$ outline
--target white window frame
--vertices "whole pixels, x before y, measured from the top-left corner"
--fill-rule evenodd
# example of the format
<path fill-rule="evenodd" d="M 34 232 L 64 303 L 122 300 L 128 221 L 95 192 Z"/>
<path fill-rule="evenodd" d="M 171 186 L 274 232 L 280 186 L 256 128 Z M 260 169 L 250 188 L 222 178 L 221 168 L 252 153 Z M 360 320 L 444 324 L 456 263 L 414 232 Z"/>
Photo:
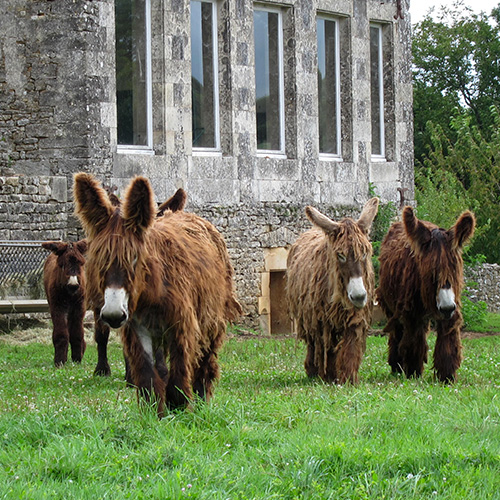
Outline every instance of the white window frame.
<path fill-rule="evenodd" d="M 335 24 L 335 75 L 336 83 L 335 87 L 336 113 L 336 124 L 337 152 L 336 154 L 326 153 L 319 153 L 320 160 L 329 160 L 342 161 L 342 146 L 341 133 L 342 129 L 341 122 L 341 93 L 340 77 L 341 79 L 340 70 L 340 50 L 339 19 L 325 15 L 319 14 L 316 17 L 325 21 L 334 22 Z"/>
<path fill-rule="evenodd" d="M 383 54 L 383 26 L 378 23 L 370 23 L 370 29 L 375 27 L 378 31 L 378 37 L 379 41 L 378 48 L 378 64 L 379 100 L 380 115 L 379 118 L 380 142 L 380 154 L 371 154 L 371 159 L 374 161 L 386 161 L 385 150 L 386 150 L 385 139 L 385 105 L 384 88 L 383 67 L 384 63 Z M 373 139 L 373 132 L 372 137 Z"/>
<path fill-rule="evenodd" d="M 151 14 L 151 0 L 145 0 L 145 18 L 146 52 L 145 56 L 146 62 L 146 110 L 147 132 L 147 141 L 146 145 L 117 145 L 117 153 L 138 154 L 154 154 L 153 147 L 153 137 L 152 98 L 152 59 Z"/>
<path fill-rule="evenodd" d="M 212 18 L 213 22 L 212 31 L 213 57 L 213 62 L 214 102 L 214 132 L 215 146 L 211 148 L 201 147 L 192 147 L 193 153 L 199 156 L 219 156 L 222 154 L 220 132 L 220 109 L 219 86 L 218 42 L 218 27 L 217 4 L 217 0 L 194 0 L 203 3 L 212 3 Z"/>
<path fill-rule="evenodd" d="M 260 157 L 286 157 L 285 150 L 285 109 L 284 86 L 284 57 L 283 34 L 283 14 L 282 9 L 272 7 L 265 5 L 254 5 L 254 11 L 263 11 L 278 14 L 278 69 L 279 91 L 279 106 L 280 138 L 279 140 L 280 146 L 278 150 L 274 150 L 256 149 L 256 155 Z"/>

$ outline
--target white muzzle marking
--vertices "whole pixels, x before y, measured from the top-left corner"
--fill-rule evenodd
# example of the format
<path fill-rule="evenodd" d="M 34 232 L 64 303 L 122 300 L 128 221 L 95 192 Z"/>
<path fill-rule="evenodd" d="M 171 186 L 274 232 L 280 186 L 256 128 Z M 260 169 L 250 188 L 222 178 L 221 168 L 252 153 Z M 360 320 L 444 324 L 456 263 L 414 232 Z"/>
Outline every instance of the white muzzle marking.
<path fill-rule="evenodd" d="M 440 312 L 451 317 L 456 308 L 455 295 L 452 288 L 441 288 L 437 295 L 437 307 Z"/>
<path fill-rule="evenodd" d="M 78 278 L 75 274 L 75 276 L 70 276 L 67 283 L 69 287 L 70 286 L 78 286 L 79 284 Z"/>
<path fill-rule="evenodd" d="M 361 308 L 365 306 L 367 302 L 367 293 L 361 276 L 356 278 L 351 278 L 348 283 L 347 288 L 347 292 L 349 299 L 353 304 L 356 308 Z"/>
<path fill-rule="evenodd" d="M 128 294 L 124 288 L 106 288 L 104 294 L 104 304 L 101 310 L 101 318 L 113 328 L 117 328 L 123 325 L 128 319 Z"/>

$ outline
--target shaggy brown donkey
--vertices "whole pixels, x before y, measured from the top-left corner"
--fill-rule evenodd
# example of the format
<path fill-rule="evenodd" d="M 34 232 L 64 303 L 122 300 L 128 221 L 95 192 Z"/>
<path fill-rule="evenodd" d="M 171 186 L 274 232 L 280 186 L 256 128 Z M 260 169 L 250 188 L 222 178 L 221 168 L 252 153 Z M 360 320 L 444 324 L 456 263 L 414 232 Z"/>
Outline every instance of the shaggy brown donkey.
<path fill-rule="evenodd" d="M 87 243 L 84 239 L 75 243 L 52 241 L 42 243 L 42 247 L 51 252 L 44 263 L 44 286 L 49 306 L 53 327 L 53 333 L 52 338 L 55 351 L 54 360 L 55 366 L 62 366 L 67 362 L 68 348 L 70 344 L 72 361 L 81 362 L 85 349 L 83 321 L 85 313 L 85 276 L 83 270 L 85 260 L 84 255 L 87 248 Z"/>
<path fill-rule="evenodd" d="M 384 330 L 389 334 L 389 364 L 394 373 L 404 372 L 407 377 L 422 375 L 428 352 L 427 337 L 431 318 L 436 322 L 437 338 L 434 354 L 434 370 L 439 380 L 445 382 L 453 381 L 462 359 L 460 333 L 463 322 L 460 307 L 460 298 L 463 287 L 463 274 L 462 247 L 474 235 L 475 219 L 471 212 L 464 212 L 451 229 L 445 230 L 429 222 L 417 219 L 411 206 L 403 209 L 403 221 L 394 223 L 382 243 L 380 255 L 380 282 L 377 292 L 378 302 L 389 320 Z"/>
<path fill-rule="evenodd" d="M 129 361 L 133 380 L 141 396 L 158 403 L 158 415 L 162 416 L 165 404 L 170 408 L 183 407 L 191 401 L 194 393 L 208 400 L 212 394 L 214 381 L 219 375 L 217 353 L 224 339 L 227 322 L 235 320 L 242 311 L 233 291 L 233 271 L 224 241 L 213 225 L 197 216 L 182 211 L 168 212 L 158 218 L 152 190 L 148 180 L 142 177 L 135 178 L 129 186 L 120 208 L 114 207 L 100 184 L 90 174 L 80 173 L 75 175 L 74 192 L 77 213 L 88 235 L 89 247 L 87 255 L 88 299 L 92 305 L 100 310 L 101 319 L 114 328 L 120 328 L 126 356 Z M 169 364 L 168 372 L 161 376 L 155 367 L 154 356 L 160 346 Z"/>
<path fill-rule="evenodd" d="M 357 383 L 359 369 L 366 346 L 366 338 L 372 315 L 374 295 L 374 273 L 371 261 L 372 249 L 368 236 L 374 218 L 378 210 L 379 198 L 373 198 L 366 203 L 358 221 L 348 218 L 335 222 L 311 207 L 306 207 L 306 215 L 316 227 L 301 235 L 290 249 L 287 266 L 287 298 L 291 315 L 296 323 L 298 338 L 304 340 L 308 346 L 304 369 L 309 377 L 319 376 L 325 381 L 343 383 L 348 382 Z"/>
<path fill-rule="evenodd" d="M 108 362 L 107 349 L 110 332 L 110 327 L 100 319 L 100 310 L 96 309 L 94 313 L 95 330 L 94 337 L 97 345 L 98 359 L 96 367 L 93 375 L 108 376 L 112 373 Z M 174 195 L 160 205 L 157 210 L 157 217 L 160 217 L 169 212 L 181 211 L 184 209 L 187 199 L 187 193 L 180 187 Z M 156 362 L 155 365 L 158 371 L 162 373 L 166 373 L 166 369 L 162 351 L 160 348 L 155 355 Z M 125 363 L 126 371 L 125 378 L 129 386 L 133 384 L 129 364 L 125 356 Z M 119 198 L 113 194 L 108 194 L 110 201 L 113 206 L 118 208 L 120 204 Z"/>

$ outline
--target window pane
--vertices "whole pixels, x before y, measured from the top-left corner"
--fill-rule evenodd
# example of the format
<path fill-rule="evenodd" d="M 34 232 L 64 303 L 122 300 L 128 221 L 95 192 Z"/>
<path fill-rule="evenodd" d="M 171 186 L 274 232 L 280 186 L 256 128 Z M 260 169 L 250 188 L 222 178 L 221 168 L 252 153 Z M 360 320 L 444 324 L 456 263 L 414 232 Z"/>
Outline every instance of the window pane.
<path fill-rule="evenodd" d="M 192 70 L 192 123 L 193 147 L 213 148 L 217 147 L 216 134 L 216 95 L 214 77 L 215 54 L 214 45 L 214 29 L 215 25 L 213 3 L 192 0 L 191 5 L 191 48 Z"/>
<path fill-rule="evenodd" d="M 371 117 L 372 139 L 372 155 L 383 155 L 383 136 L 382 131 L 383 109 L 382 92 L 381 69 L 382 62 L 381 57 L 380 34 L 381 32 L 379 27 L 370 27 L 370 51 L 371 73 Z"/>
<path fill-rule="evenodd" d="M 280 57 L 279 14 L 275 12 L 270 12 L 254 10 L 255 65 L 256 93 L 257 135 L 257 148 L 265 150 L 281 150 L 281 99 Z"/>
<path fill-rule="evenodd" d="M 337 98 L 337 58 L 336 35 L 336 25 L 335 21 L 321 19 L 317 19 L 317 26 L 318 50 L 318 94 L 319 116 L 319 149 L 320 153 L 339 154 L 338 147 Z"/>
<path fill-rule="evenodd" d="M 148 110 L 147 101 L 148 69 L 146 39 L 146 0 L 115 0 L 116 60 L 117 110 L 118 144 L 123 145 L 148 145 L 147 116 Z"/>

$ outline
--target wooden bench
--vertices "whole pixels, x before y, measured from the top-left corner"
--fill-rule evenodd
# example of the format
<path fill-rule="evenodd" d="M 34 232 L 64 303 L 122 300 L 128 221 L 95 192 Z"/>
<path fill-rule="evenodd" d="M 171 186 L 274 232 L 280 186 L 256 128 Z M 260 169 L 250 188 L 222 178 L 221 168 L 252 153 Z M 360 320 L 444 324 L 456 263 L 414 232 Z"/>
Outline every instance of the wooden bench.
<path fill-rule="evenodd" d="M 36 313 L 49 312 L 49 306 L 47 300 L 43 299 L 5 299 L 0 301 L 0 314 L 27 313 Z"/>

